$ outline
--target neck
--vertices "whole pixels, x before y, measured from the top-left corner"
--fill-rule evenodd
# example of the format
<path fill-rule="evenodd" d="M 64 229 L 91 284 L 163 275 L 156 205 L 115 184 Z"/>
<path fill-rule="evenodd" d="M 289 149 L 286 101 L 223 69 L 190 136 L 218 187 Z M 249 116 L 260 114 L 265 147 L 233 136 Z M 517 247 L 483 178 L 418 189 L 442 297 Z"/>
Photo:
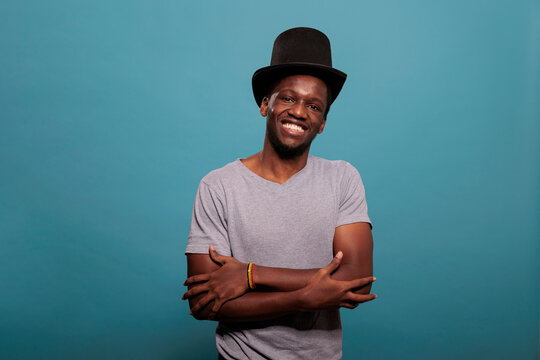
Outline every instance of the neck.
<path fill-rule="evenodd" d="M 296 157 L 290 158 L 281 158 L 276 152 L 268 139 L 265 139 L 264 146 L 262 151 L 248 158 L 243 160 L 244 165 L 257 174 L 267 180 L 281 184 L 285 183 L 288 179 L 301 170 L 306 166 L 309 153 L 309 148 L 307 148 L 305 152 Z"/>

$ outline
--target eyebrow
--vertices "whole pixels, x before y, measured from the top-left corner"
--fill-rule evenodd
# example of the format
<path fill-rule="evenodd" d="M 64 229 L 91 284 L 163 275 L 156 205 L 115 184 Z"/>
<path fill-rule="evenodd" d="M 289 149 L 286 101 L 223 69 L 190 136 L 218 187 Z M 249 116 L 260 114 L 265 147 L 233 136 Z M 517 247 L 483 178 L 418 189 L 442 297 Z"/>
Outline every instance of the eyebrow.
<path fill-rule="evenodd" d="M 317 97 L 312 97 L 309 99 L 307 100 L 314 101 L 318 101 L 323 102 L 323 100 L 321 98 Z M 287 89 L 282 89 L 278 92 L 283 92 L 287 91 L 291 92 L 295 94 L 297 94 L 297 92 L 291 89 L 285 88 Z"/>

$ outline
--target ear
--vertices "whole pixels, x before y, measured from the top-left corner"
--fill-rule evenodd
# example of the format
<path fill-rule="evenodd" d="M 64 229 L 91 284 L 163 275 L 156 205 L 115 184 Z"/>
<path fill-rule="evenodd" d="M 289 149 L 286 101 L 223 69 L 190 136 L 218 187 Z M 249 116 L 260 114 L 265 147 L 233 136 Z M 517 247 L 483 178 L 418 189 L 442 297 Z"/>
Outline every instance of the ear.
<path fill-rule="evenodd" d="M 326 118 L 325 116 L 321 123 L 321 125 L 319 129 L 318 134 L 321 134 L 323 132 L 326 122 Z"/>
<path fill-rule="evenodd" d="M 262 100 L 260 108 L 260 114 L 264 117 L 268 116 L 267 115 L 268 105 L 268 101 L 269 101 L 268 97 L 264 97 Z"/>

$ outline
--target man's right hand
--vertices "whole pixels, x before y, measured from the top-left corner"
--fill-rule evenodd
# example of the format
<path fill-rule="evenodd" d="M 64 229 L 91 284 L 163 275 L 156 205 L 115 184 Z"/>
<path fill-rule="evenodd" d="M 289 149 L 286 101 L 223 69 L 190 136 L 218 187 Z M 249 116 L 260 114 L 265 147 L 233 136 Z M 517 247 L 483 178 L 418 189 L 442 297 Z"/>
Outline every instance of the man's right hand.
<path fill-rule="evenodd" d="M 376 280 L 376 278 L 371 276 L 347 281 L 334 280 L 330 277 L 332 273 L 337 270 L 341 263 L 343 254 L 340 250 L 330 263 L 312 276 L 305 287 L 299 290 L 300 294 L 300 300 L 303 310 L 310 311 L 321 309 L 336 309 L 342 307 L 351 309 L 356 308 L 358 304 L 372 300 L 376 298 L 377 294 L 356 294 L 354 290 L 364 286 Z"/>

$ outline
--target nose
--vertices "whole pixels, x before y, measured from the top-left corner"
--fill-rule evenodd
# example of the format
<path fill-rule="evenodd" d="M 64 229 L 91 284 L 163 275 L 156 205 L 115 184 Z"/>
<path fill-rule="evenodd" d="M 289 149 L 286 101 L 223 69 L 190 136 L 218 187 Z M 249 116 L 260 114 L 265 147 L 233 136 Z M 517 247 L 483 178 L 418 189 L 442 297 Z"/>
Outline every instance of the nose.
<path fill-rule="evenodd" d="M 306 119 L 307 117 L 306 111 L 304 107 L 304 105 L 302 101 L 297 101 L 299 102 L 294 102 L 290 107 L 288 112 L 290 113 L 288 114 L 298 119 Z"/>

